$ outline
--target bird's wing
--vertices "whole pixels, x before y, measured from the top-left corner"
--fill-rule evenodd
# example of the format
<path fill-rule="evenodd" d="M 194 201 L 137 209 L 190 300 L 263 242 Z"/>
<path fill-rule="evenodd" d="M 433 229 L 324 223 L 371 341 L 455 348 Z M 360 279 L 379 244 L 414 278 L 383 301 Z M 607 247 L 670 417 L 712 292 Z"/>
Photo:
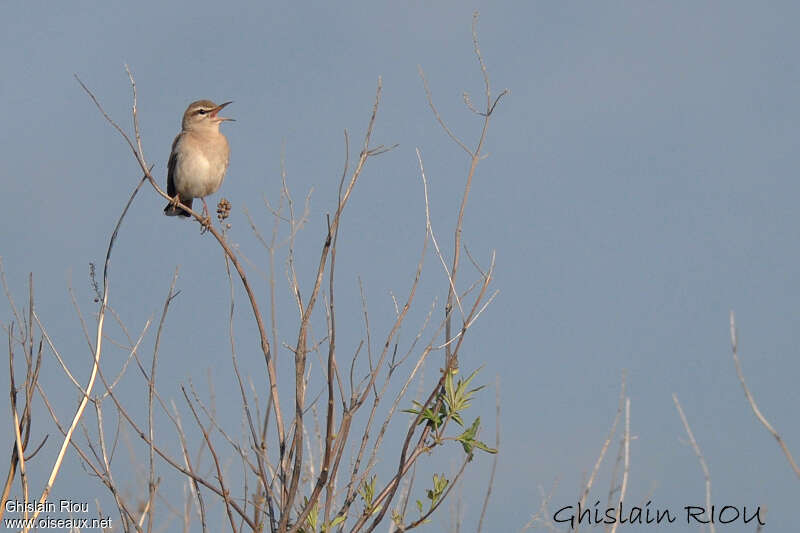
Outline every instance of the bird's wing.
<path fill-rule="evenodd" d="M 170 156 L 168 162 L 167 189 L 167 194 L 173 199 L 177 191 L 176 192 L 174 181 L 174 175 L 178 161 L 177 162 L 178 155 L 176 150 L 176 146 L 181 135 L 177 135 L 173 143 Z"/>

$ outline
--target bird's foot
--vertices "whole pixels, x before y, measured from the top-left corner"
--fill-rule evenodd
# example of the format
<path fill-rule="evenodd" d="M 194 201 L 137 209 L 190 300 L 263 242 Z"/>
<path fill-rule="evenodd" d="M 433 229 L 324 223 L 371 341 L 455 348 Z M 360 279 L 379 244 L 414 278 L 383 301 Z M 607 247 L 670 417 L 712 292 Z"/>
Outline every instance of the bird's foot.
<path fill-rule="evenodd" d="M 178 213 L 182 212 L 182 211 L 179 206 L 181 204 L 180 197 L 180 196 L 177 192 L 174 197 L 170 198 L 168 205 L 168 209 L 173 212 L 177 211 Z"/>
<path fill-rule="evenodd" d="M 200 233 L 203 234 L 207 232 L 211 227 L 211 220 L 209 216 L 206 216 L 202 218 L 201 225 L 201 229 Z"/>

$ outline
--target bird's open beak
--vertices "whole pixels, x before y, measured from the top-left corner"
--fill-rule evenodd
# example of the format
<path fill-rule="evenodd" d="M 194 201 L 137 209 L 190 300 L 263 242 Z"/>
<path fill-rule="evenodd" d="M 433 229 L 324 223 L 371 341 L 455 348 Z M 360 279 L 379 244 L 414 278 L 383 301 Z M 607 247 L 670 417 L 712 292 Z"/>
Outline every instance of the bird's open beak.
<path fill-rule="evenodd" d="M 228 101 L 219 105 L 210 112 L 210 116 L 220 122 L 225 121 L 235 121 L 235 119 L 222 117 L 218 117 L 217 115 L 223 108 L 234 102 Z"/>

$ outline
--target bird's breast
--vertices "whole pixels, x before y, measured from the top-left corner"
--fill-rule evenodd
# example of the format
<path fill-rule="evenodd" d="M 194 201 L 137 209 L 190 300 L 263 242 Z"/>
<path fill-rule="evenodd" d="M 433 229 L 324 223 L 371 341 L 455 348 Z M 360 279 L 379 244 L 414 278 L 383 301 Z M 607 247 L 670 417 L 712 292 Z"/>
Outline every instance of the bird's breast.
<path fill-rule="evenodd" d="M 204 136 L 186 135 L 180 139 L 175 148 L 177 155 L 177 162 L 174 178 L 176 189 L 183 197 L 200 198 L 212 194 L 218 190 L 223 181 L 229 158 L 229 150 L 227 141 L 223 135 L 219 134 L 215 136 Z"/>

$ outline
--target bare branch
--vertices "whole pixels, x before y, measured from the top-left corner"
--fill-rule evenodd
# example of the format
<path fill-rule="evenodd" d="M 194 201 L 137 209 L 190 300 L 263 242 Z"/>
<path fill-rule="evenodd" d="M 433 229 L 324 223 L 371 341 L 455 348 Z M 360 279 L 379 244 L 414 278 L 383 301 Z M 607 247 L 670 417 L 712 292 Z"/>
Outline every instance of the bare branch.
<path fill-rule="evenodd" d="M 488 507 L 489 500 L 491 495 L 495 477 L 499 454 L 495 454 L 493 460 L 489 482 L 488 482 L 486 494 L 480 515 L 477 529 L 477 533 L 481 532 L 486 511 Z M 496 424 L 495 449 L 500 450 L 500 381 L 498 376 L 496 380 L 495 388 L 496 394 Z"/>
<path fill-rule="evenodd" d="M 703 455 L 697 443 L 687 419 L 680 404 L 676 394 L 673 393 L 672 397 L 679 415 L 689 438 L 689 441 L 697 457 L 704 475 L 705 482 L 706 510 L 712 509 L 711 504 L 711 479 L 709 470 Z M 715 533 L 716 529 L 713 520 L 709 524 L 709 529 L 710 533 Z"/>
<path fill-rule="evenodd" d="M 730 311 L 730 330 L 733 358 L 737 374 L 749 404 L 759 422 L 768 430 L 777 441 L 784 453 L 791 467 L 797 476 L 800 478 L 800 469 L 794 459 L 783 439 L 762 414 L 758 408 L 754 399 L 746 384 L 737 353 L 738 343 L 734 312 Z"/>
<path fill-rule="evenodd" d="M 626 398 L 625 407 L 625 429 L 623 441 L 624 445 L 624 467 L 622 483 L 618 503 L 619 508 L 621 509 L 626 494 L 629 474 L 630 460 L 630 398 Z M 620 521 L 616 520 L 611 529 L 611 533 L 615 533 Z"/>

